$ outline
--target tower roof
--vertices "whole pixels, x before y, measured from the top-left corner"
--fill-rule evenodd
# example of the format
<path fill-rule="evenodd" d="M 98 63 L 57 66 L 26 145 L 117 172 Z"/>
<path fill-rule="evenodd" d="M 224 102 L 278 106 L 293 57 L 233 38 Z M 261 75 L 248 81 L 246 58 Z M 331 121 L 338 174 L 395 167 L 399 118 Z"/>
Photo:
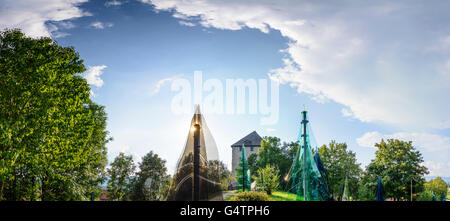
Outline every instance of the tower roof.
<path fill-rule="evenodd" d="M 233 147 L 240 147 L 243 145 L 247 147 L 260 147 L 261 145 L 261 141 L 262 139 L 256 131 L 254 131 L 249 134 L 235 143 L 230 146 Z"/>

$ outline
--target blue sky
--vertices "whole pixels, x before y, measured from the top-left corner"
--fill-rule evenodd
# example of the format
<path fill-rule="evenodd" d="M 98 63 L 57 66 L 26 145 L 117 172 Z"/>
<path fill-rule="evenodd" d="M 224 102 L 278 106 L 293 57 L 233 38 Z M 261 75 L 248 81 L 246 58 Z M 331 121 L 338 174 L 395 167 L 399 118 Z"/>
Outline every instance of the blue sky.
<path fill-rule="evenodd" d="M 231 167 L 231 144 L 254 130 L 263 136 L 278 136 L 284 141 L 295 141 L 298 135 L 301 108 L 306 105 L 317 142 L 321 145 L 333 140 L 347 143 L 350 149 L 356 153 L 359 162 L 366 166 L 374 156 L 375 150 L 373 143 L 383 138 L 399 138 L 414 141 L 415 146 L 423 153 L 425 164 L 431 171 L 431 175 L 450 176 L 450 103 L 448 97 L 450 89 L 450 17 L 447 12 L 450 8 L 448 1 L 410 1 L 406 3 L 346 1 L 337 4 L 333 1 L 323 1 L 319 4 L 300 1 L 189 1 L 166 0 L 162 1 L 134 0 L 123 1 L 49 0 L 44 2 L 0 0 L 0 24 L 0 28 L 18 27 L 32 37 L 49 36 L 62 45 L 75 47 L 89 69 L 83 74 L 91 85 L 94 100 L 105 107 L 108 114 L 108 129 L 114 139 L 108 146 L 108 157 L 110 161 L 121 151 L 132 154 L 136 160 L 151 150 L 167 160 L 169 171 L 173 170 L 183 147 L 188 132 L 191 114 L 176 115 L 171 110 L 171 100 L 177 94 L 170 89 L 173 79 L 184 78 L 192 81 L 194 71 L 202 71 L 204 79 L 262 79 L 277 78 L 280 82 L 279 121 L 273 125 L 260 125 L 261 115 L 246 114 L 242 115 L 212 114 L 204 116 L 218 146 L 221 159 Z"/>

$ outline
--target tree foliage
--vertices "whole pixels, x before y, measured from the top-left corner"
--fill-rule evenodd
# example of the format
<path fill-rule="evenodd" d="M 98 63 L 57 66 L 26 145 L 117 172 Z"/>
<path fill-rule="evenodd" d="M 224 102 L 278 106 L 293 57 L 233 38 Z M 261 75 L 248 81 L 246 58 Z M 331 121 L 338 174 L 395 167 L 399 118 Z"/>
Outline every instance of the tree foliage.
<path fill-rule="evenodd" d="M 257 175 L 257 172 L 259 168 L 258 161 L 258 154 L 253 153 L 251 154 L 250 154 L 247 160 L 248 165 L 249 169 L 251 172 L 251 176 L 253 177 Z"/>
<path fill-rule="evenodd" d="M 348 186 L 347 186 L 349 193 L 348 197 L 356 198 L 358 195 L 358 182 L 360 177 L 362 173 L 362 170 L 356 160 L 356 154 L 350 150 L 347 149 L 347 143 L 336 143 L 335 141 L 331 141 L 328 146 L 324 145 L 320 147 L 318 151 L 320 155 L 323 165 L 326 171 L 326 175 L 325 179 L 329 187 L 330 194 L 337 200 L 341 200 L 343 192 L 342 186 L 344 185 L 346 179 L 348 179 Z"/>
<path fill-rule="evenodd" d="M 133 184 L 134 184 L 133 176 L 135 171 L 135 166 L 131 155 L 126 155 L 121 152 L 114 160 L 111 164 L 111 167 L 107 169 L 107 173 L 109 178 L 107 185 L 107 189 L 109 193 L 108 197 L 111 200 L 129 200 Z"/>
<path fill-rule="evenodd" d="M 433 193 L 438 197 L 440 197 L 444 194 L 445 196 L 447 193 L 447 185 L 445 181 L 440 177 L 437 177 L 429 181 L 424 184 L 425 188 L 425 190 L 427 190 Z"/>
<path fill-rule="evenodd" d="M 19 30 L 4 30 L 0 34 L 0 199 L 13 200 L 87 200 L 99 187 L 106 162 L 106 150 L 105 146 L 108 141 L 106 127 L 106 115 L 102 106 L 97 105 L 90 100 L 90 89 L 85 79 L 79 75 L 86 70 L 78 54 L 73 47 L 64 47 L 60 46 L 50 38 L 43 38 L 35 39 L 27 37 Z"/>
<path fill-rule="evenodd" d="M 210 160 L 208 166 L 210 168 L 208 177 L 212 178 L 214 180 L 220 180 L 222 190 L 227 190 L 233 179 L 231 172 L 229 171 L 227 167 L 222 161 L 216 160 Z M 215 176 L 220 176 L 218 177 Z"/>
<path fill-rule="evenodd" d="M 249 166 L 252 172 L 252 176 L 258 176 L 257 169 L 264 168 L 269 165 L 273 166 L 279 170 L 280 177 L 278 181 L 282 189 L 288 189 L 288 184 L 284 177 L 288 175 L 290 169 L 293 161 L 293 156 L 297 151 L 299 147 L 298 142 L 282 143 L 279 138 L 275 137 L 264 137 L 261 143 L 261 148 L 257 156 L 250 155 L 249 160 Z"/>
<path fill-rule="evenodd" d="M 162 159 L 156 154 L 151 151 L 144 156 L 139 164 L 139 172 L 136 173 L 136 177 L 134 181 L 133 186 L 131 198 L 132 200 L 147 201 L 158 201 L 165 200 L 169 186 L 170 180 L 170 175 L 168 175 L 166 166 L 165 165 L 166 161 Z"/>
<path fill-rule="evenodd" d="M 277 169 L 273 166 L 267 165 L 266 167 L 259 169 L 257 173 L 258 175 L 253 178 L 256 182 L 256 187 L 261 190 L 266 192 L 269 196 L 274 191 L 278 189 L 279 185 L 279 178 L 280 180 L 279 170 Z"/>
<path fill-rule="evenodd" d="M 433 192 L 430 190 L 425 190 L 419 193 L 417 199 L 415 200 L 420 201 L 432 201 L 433 199 Z"/>
<path fill-rule="evenodd" d="M 410 198 L 410 190 L 411 181 L 413 184 L 413 192 L 417 192 L 422 188 L 423 182 L 423 176 L 428 173 L 427 168 L 421 165 L 423 162 L 422 154 L 414 148 L 411 141 L 403 141 L 395 139 L 388 139 L 386 143 L 382 138 L 380 143 L 374 144 L 378 149 L 376 152 L 376 156 L 366 168 L 366 170 L 362 179 L 362 185 L 367 189 L 367 193 L 372 193 L 372 200 L 373 200 L 377 184 L 377 179 L 379 175 L 381 177 L 386 196 L 386 198 L 392 198 L 395 200 L 406 199 Z"/>

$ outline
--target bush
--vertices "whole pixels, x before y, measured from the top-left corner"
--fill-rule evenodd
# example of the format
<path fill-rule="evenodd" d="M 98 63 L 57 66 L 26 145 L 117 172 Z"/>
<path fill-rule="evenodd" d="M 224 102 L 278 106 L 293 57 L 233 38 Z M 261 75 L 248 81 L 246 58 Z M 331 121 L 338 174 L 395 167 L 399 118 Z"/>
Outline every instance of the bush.
<path fill-rule="evenodd" d="M 419 194 L 419 195 L 416 200 L 419 201 L 432 201 L 433 195 L 434 194 L 430 191 L 426 190 L 427 191 L 424 191 L 420 193 Z"/>
<path fill-rule="evenodd" d="M 271 201 L 271 198 L 267 194 L 263 192 L 251 191 L 243 191 L 245 192 L 241 192 L 230 198 L 230 201 Z"/>
<path fill-rule="evenodd" d="M 425 183 L 425 188 L 427 191 L 434 192 L 437 200 L 439 200 L 440 199 L 442 194 L 446 194 L 447 192 L 447 185 L 443 179 L 439 177 L 436 178 L 431 180 Z"/>
<path fill-rule="evenodd" d="M 271 195 L 272 191 L 278 190 L 277 189 L 279 185 L 279 178 L 280 180 L 279 170 L 277 169 L 273 166 L 268 165 L 264 168 L 258 169 L 258 173 L 257 171 L 258 176 L 255 176 L 254 178 L 256 182 L 256 187 L 261 190 L 265 191 L 268 195 Z"/>

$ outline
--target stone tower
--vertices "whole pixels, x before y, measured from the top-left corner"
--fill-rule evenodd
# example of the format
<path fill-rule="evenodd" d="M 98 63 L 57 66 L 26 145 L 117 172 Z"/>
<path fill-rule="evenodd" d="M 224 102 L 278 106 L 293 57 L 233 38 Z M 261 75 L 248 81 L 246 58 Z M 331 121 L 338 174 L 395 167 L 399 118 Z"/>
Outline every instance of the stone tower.
<path fill-rule="evenodd" d="M 257 154 L 258 150 L 261 146 L 261 141 L 262 139 L 256 131 L 253 131 L 253 132 L 249 134 L 232 145 L 231 144 L 232 152 L 232 176 L 235 177 L 236 175 L 236 168 L 238 168 L 241 152 L 242 145 L 244 145 L 246 149 L 245 150 L 245 154 L 247 158 L 252 154 Z M 234 186 L 235 182 L 233 182 Z"/>

